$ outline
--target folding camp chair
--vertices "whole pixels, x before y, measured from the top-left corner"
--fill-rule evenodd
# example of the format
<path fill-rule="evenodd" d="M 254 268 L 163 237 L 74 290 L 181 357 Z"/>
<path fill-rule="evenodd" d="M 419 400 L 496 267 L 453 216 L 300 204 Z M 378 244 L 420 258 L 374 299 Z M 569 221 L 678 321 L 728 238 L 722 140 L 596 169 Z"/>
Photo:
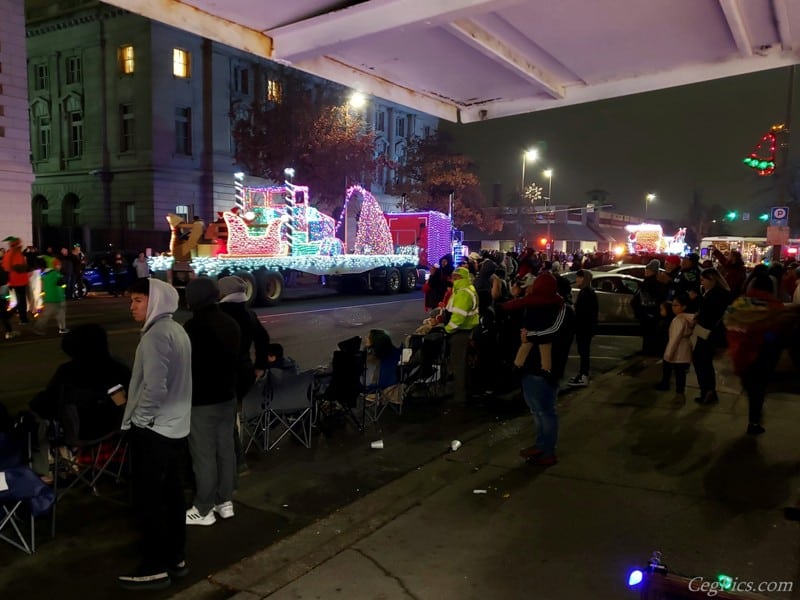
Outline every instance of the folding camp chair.
<path fill-rule="evenodd" d="M 314 375 L 312 386 L 312 398 L 319 411 L 319 426 L 323 427 L 335 419 L 343 418 L 345 422 L 353 424 L 360 432 L 364 431 L 366 413 L 363 401 L 359 415 L 358 404 L 363 397 L 366 375 L 366 352 L 359 350 L 360 338 L 352 338 L 347 345 L 344 341 L 338 345 L 343 349 L 334 351 L 330 369 L 317 371 Z"/>
<path fill-rule="evenodd" d="M 445 333 L 435 331 L 424 335 L 411 335 L 407 341 L 401 361 L 401 380 L 404 385 L 406 398 L 421 390 L 425 399 L 436 398 L 444 395 L 447 378 L 447 338 Z"/>
<path fill-rule="evenodd" d="M 53 492 L 25 463 L 25 459 L 20 443 L 10 433 L 0 433 L 0 539 L 29 554 L 35 552 L 35 518 L 50 510 L 54 502 L 55 496 Z"/>
<path fill-rule="evenodd" d="M 378 361 L 372 362 L 368 361 L 366 383 L 364 391 L 364 409 L 367 415 L 373 422 L 377 422 L 388 406 L 398 414 L 402 414 L 403 385 L 400 379 L 400 363 L 402 347 L 394 348 L 392 353 Z"/>
<path fill-rule="evenodd" d="M 313 402 L 310 390 L 314 372 L 308 371 L 296 374 L 279 369 L 268 369 L 264 377 L 255 384 L 253 390 L 243 400 L 241 423 L 247 439 L 242 441 L 246 452 L 255 443 L 265 452 L 271 450 L 285 437 L 290 434 L 307 448 L 311 448 L 311 434 L 313 411 Z"/>
<path fill-rule="evenodd" d="M 102 476 L 112 476 L 118 484 L 121 479 L 126 462 L 128 445 L 123 432 L 116 428 L 103 432 L 92 424 L 95 420 L 89 418 L 90 411 L 96 411 L 110 400 L 102 392 L 73 386 L 63 386 L 58 409 L 58 420 L 53 423 L 53 433 L 51 441 L 54 457 L 53 488 L 57 504 L 66 493 L 82 485 L 86 486 L 95 496 L 99 495 L 97 484 Z M 63 489 L 59 489 L 59 481 L 62 476 L 67 477 L 70 481 Z M 54 505 L 52 521 L 52 533 L 55 534 L 56 510 Z"/>

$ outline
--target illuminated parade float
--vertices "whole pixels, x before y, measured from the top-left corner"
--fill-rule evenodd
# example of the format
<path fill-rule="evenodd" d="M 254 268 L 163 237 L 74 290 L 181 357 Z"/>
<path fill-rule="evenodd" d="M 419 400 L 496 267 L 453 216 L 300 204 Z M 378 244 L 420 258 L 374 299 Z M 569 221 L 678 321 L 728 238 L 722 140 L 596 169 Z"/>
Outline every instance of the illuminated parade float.
<path fill-rule="evenodd" d="M 325 277 L 325 284 L 343 288 L 361 286 L 373 291 L 389 293 L 410 291 L 416 287 L 420 277 L 418 267 L 425 266 L 425 256 L 435 256 L 434 262 L 449 251 L 452 237 L 449 217 L 438 213 L 406 213 L 385 215 L 376 199 L 362 186 L 352 186 L 347 191 L 341 217 L 338 222 L 309 205 L 309 188 L 286 181 L 282 186 L 246 187 L 236 178 L 235 207 L 220 214 L 225 223 L 212 224 L 205 236 L 214 238 L 211 243 L 199 243 L 204 225 L 201 220 L 189 225 L 172 214 L 168 218 L 172 234 L 169 256 L 153 257 L 150 262 L 152 270 L 176 284 L 196 275 L 215 277 L 238 275 L 248 284 L 250 299 L 268 305 L 279 300 L 286 284 L 299 272 Z M 361 199 L 356 235 L 352 250 L 348 253 L 339 234 L 347 217 L 348 207 L 354 199 Z M 403 228 L 408 226 L 408 219 L 414 220 L 415 236 L 409 237 Z M 394 235 L 389 226 L 389 219 L 397 225 Z"/>

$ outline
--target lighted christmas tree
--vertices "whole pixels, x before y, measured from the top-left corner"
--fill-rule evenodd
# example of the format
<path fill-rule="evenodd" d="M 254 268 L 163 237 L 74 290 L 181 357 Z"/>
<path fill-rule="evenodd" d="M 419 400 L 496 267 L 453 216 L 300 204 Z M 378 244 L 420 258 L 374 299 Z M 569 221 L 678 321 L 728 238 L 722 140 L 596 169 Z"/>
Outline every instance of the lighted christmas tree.
<path fill-rule="evenodd" d="M 354 253 L 368 255 L 381 254 L 386 255 L 393 254 L 393 242 L 387 221 L 379 204 L 371 193 L 357 186 L 355 191 L 359 192 L 363 198 L 358 225 Z"/>

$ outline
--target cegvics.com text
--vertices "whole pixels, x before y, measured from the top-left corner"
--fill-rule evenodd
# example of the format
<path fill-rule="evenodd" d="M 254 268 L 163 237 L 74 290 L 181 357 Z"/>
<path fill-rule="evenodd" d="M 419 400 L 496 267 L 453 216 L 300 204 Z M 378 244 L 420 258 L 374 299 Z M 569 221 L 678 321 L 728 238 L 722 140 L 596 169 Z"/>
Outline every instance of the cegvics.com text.
<path fill-rule="evenodd" d="M 721 577 L 717 580 L 707 580 L 700 576 L 692 578 L 689 582 L 688 587 L 690 591 L 703 593 L 709 597 L 715 597 L 720 591 L 731 592 L 771 593 L 782 592 L 793 592 L 793 581 L 741 581 L 737 578 Z"/>

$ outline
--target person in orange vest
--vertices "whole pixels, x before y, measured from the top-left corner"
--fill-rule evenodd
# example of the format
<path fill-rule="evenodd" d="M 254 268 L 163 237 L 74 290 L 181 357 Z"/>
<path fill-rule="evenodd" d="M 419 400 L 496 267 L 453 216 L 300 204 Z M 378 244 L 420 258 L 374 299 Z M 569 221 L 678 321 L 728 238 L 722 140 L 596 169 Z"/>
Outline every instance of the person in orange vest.
<path fill-rule="evenodd" d="M 8 274 L 9 279 L 8 286 L 15 292 L 16 302 L 16 307 L 21 325 L 29 323 L 27 304 L 27 299 L 28 287 L 30 276 L 28 263 L 22 252 L 21 240 L 13 236 L 9 236 L 3 240 L 8 243 L 9 247 L 2 260 L 2 267 Z"/>

